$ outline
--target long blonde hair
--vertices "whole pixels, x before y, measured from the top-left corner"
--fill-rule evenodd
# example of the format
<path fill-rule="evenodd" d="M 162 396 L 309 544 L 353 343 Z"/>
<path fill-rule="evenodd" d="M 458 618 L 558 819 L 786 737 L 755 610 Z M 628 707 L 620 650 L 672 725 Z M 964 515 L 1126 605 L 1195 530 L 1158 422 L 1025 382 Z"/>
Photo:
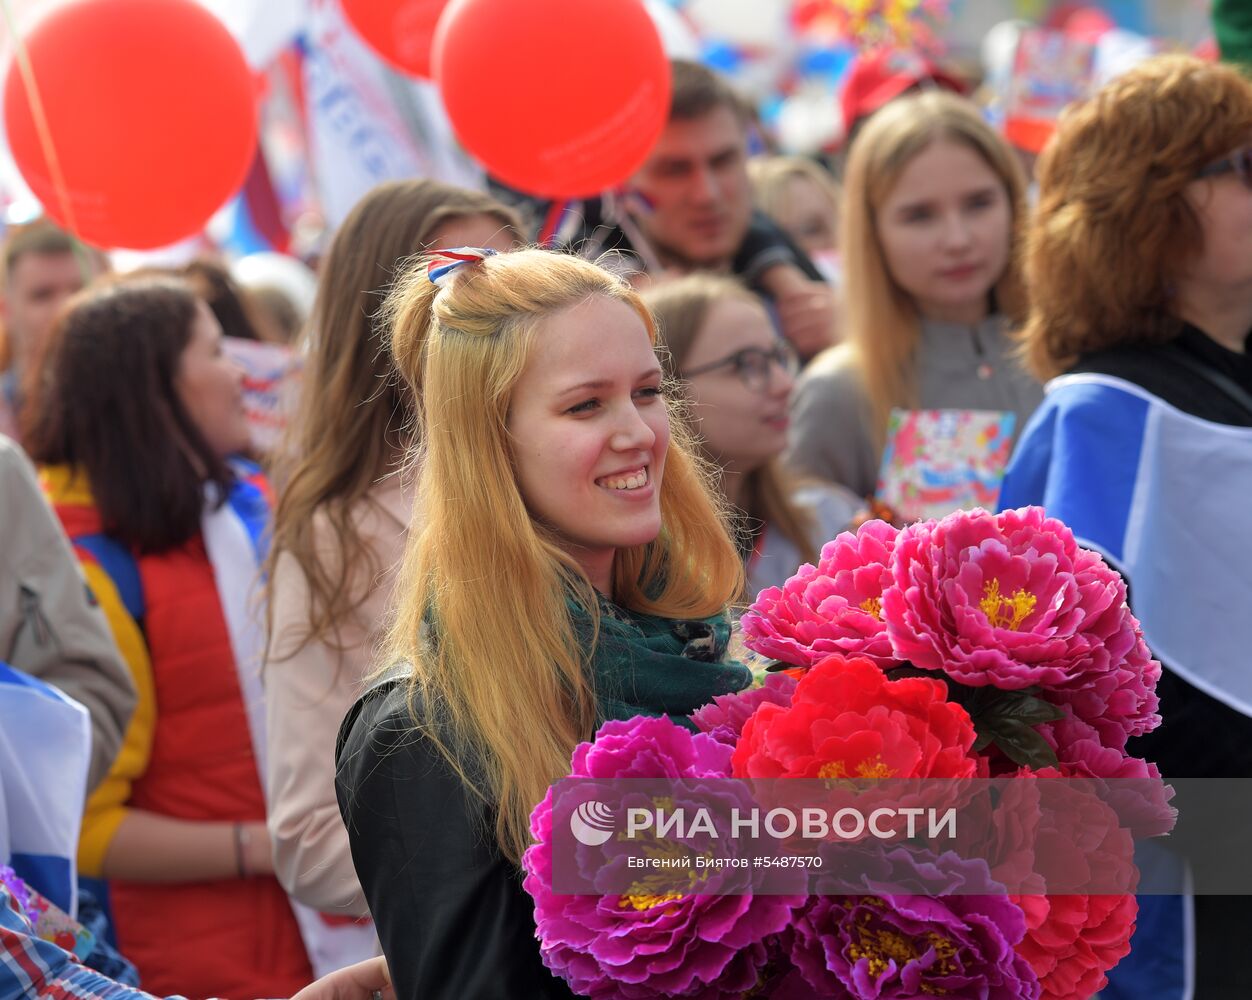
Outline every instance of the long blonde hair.
<path fill-rule="evenodd" d="M 561 548 L 557 534 L 531 519 L 518 487 L 507 421 L 512 394 L 545 318 L 599 295 L 634 308 L 655 344 L 655 324 L 639 297 L 628 285 L 593 263 L 571 256 L 529 248 L 460 267 L 442 290 L 427 279 L 422 261 L 399 283 L 388 301 L 394 358 L 417 398 L 421 429 L 419 499 L 422 523 L 411 532 L 397 588 L 399 610 L 389 641 L 389 659 L 412 663 L 409 692 L 416 722 L 470 787 L 496 808 L 496 838 L 503 853 L 516 861 L 528 843 L 528 815 L 551 783 L 566 773 L 573 747 L 592 735 L 597 717 L 595 695 L 572 617 L 571 600 L 588 613 L 598 636 L 597 596 L 585 574 Z M 639 611 L 675 619 L 719 614 L 742 589 L 742 567 L 708 477 L 675 420 L 660 491 L 662 534 L 650 544 L 618 550 L 613 573 L 615 603 Z"/>
<path fill-rule="evenodd" d="M 1011 148 L 983 120 L 974 104 L 948 92 L 932 91 L 897 99 L 873 115 L 853 142 L 845 173 L 840 243 L 844 267 L 844 295 L 848 342 L 835 350 L 849 352 L 860 373 L 873 415 L 875 440 L 882 445 L 891 408 L 915 406 L 917 390 L 912 361 L 920 336 L 921 318 L 913 299 L 891 278 L 878 233 L 877 213 L 911 161 L 939 139 L 964 145 L 976 152 L 1005 185 L 1012 214 L 1008 265 L 993 290 L 998 311 L 1017 322 L 1024 316 L 1025 298 L 1020 272 L 1022 232 L 1026 217 L 1025 175 Z"/>
<path fill-rule="evenodd" d="M 760 307 L 759 299 L 733 278 L 707 273 L 696 273 L 657 286 L 645 294 L 645 301 L 654 314 L 665 351 L 661 353 L 666 376 L 688 392 L 682 380 L 681 370 L 714 305 L 720 301 L 739 300 Z M 756 468 L 744 477 L 744 513 L 750 521 L 762 522 L 776 530 L 796 546 L 804 561 L 817 562 L 818 553 L 813 544 L 814 526 L 813 516 L 794 502 L 791 496 L 796 484 L 776 458 Z M 705 458 L 714 459 L 704 450 Z"/>
<path fill-rule="evenodd" d="M 271 627 L 268 653 L 288 658 L 315 640 L 339 646 L 339 626 L 369 598 L 371 584 L 381 570 L 377 556 L 361 539 L 352 513 L 405 454 L 415 427 L 410 394 L 395 371 L 378 315 L 390 285 L 406 260 L 426 248 L 443 224 L 468 216 L 487 215 L 499 221 L 501 230 L 520 240 L 521 222 L 512 210 L 483 193 L 424 179 L 388 182 L 375 187 L 356 204 L 337 231 L 322 266 L 317 297 L 303 345 L 306 353 L 299 403 L 275 463 L 273 478 L 279 490 L 266 576 L 272 581 L 277 560 L 285 552 L 295 559 L 308 582 L 307 627 L 275 648 Z M 333 551 L 319 547 L 314 528 L 314 516 L 323 518 L 333 533 Z M 265 603 L 272 626 L 272 600 Z"/>
<path fill-rule="evenodd" d="M 809 181 L 829 199 L 831 228 L 836 230 L 842 196 L 839 183 L 826 169 L 812 159 L 802 156 L 758 156 L 749 160 L 748 168 L 757 207 L 776 220 L 785 215 L 792 197 L 792 180 L 800 179 Z M 801 234 L 790 233 L 794 240 Z"/>

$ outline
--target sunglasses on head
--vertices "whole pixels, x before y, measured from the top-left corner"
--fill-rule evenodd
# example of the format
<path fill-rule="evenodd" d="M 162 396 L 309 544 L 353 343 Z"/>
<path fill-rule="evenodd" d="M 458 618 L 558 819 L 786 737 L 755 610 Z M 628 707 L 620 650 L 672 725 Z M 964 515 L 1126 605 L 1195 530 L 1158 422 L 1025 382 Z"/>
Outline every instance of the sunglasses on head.
<path fill-rule="evenodd" d="M 1246 187 L 1252 189 L 1252 146 L 1246 146 L 1235 151 L 1228 156 L 1212 163 L 1201 169 L 1196 175 L 1198 179 L 1218 176 L 1228 173 L 1234 173 Z"/>

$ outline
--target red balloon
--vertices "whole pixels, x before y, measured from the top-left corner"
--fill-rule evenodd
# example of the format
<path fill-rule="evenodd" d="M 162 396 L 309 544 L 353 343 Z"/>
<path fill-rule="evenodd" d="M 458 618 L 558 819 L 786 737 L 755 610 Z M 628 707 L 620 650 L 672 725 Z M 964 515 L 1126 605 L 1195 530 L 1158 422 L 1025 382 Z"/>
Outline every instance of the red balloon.
<path fill-rule="evenodd" d="M 551 198 L 584 197 L 612 188 L 629 177 L 648 155 L 668 120 L 671 72 L 659 35 L 643 4 L 635 0 L 452 0 L 438 24 L 433 50 L 433 67 L 452 126 L 467 150 L 501 181 L 525 192 Z"/>
<path fill-rule="evenodd" d="M 242 185 L 256 150 L 257 116 L 253 76 L 237 43 L 217 18 L 192 0 L 78 0 L 50 11 L 31 31 L 25 41 L 71 212 L 67 212 L 47 160 L 16 58 L 10 65 L 5 87 L 4 120 L 14 158 L 24 178 L 49 215 L 97 246 L 145 249 L 162 246 L 198 232 L 214 212 Z"/>
<path fill-rule="evenodd" d="M 378 55 L 401 72 L 420 77 L 431 77 L 431 47 L 436 25 L 449 0 L 342 0 L 341 5 L 347 20 Z"/>

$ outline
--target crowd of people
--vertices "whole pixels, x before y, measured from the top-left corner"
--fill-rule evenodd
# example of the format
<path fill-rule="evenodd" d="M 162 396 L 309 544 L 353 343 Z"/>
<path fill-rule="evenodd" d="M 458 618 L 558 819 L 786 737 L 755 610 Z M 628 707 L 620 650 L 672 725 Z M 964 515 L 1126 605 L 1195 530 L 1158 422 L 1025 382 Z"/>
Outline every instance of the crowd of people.
<path fill-rule="evenodd" d="M 734 618 L 761 588 L 779 585 L 837 534 L 872 516 L 899 517 L 883 499 L 884 455 L 902 410 L 1004 413 L 1014 441 L 1000 503 L 1043 505 L 1122 571 L 1147 640 L 1163 663 L 1160 728 L 1139 749 L 1168 778 L 1245 776 L 1252 771 L 1252 683 L 1249 677 L 1252 536 L 1243 513 L 1252 475 L 1252 83 L 1232 67 L 1169 54 L 1146 60 L 1067 113 L 1030 178 L 1018 153 L 941 74 L 902 80 L 881 107 L 857 108 L 840 180 L 814 161 L 756 154 L 753 116 L 727 82 L 699 63 L 675 62 L 670 120 L 651 154 L 618 195 L 587 201 L 552 246 L 534 246 L 536 207 L 504 188 L 491 195 L 421 179 L 374 188 L 347 216 L 320 262 L 316 300 L 299 338 L 299 390 L 276 448 L 255 449 L 242 406 L 242 376 L 222 338 L 259 338 L 256 306 L 217 264 L 110 276 L 104 257 L 45 221 L 11 234 L 3 254 L 5 355 L 0 420 L 0 661 L 82 703 L 91 721 L 69 907 L 95 930 L 74 959 L 12 906 L 15 883 L 48 894 L 15 841 L 0 894 L 1 982 L 21 995 L 251 997 L 543 998 L 572 995 L 542 964 L 519 871 L 531 810 L 602 721 L 650 713 L 678 719 L 753 680 L 734 654 Z M 1241 944 L 1252 924 L 1239 899 L 1166 897 L 1141 900 L 1140 931 L 1107 997 L 1245 997 Z"/>

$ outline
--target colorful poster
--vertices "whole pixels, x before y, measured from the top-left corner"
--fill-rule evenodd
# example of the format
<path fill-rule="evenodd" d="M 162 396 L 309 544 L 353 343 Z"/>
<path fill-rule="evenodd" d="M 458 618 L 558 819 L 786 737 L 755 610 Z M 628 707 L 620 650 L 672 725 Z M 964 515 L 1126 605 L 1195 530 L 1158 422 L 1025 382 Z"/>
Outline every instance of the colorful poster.
<path fill-rule="evenodd" d="M 288 346 L 229 337 L 222 340 L 226 354 L 244 369 L 244 406 L 251 434 L 253 448 L 262 455 L 274 451 L 296 405 L 300 373 L 300 357 Z"/>
<path fill-rule="evenodd" d="M 1027 151 L 1039 153 L 1054 130 L 1061 111 L 1068 105 L 1087 96 L 1091 86 L 1095 51 L 1092 42 L 1046 28 L 1030 28 L 1022 31 L 1017 45 L 1005 108 L 1005 133 L 1010 142 Z"/>
<path fill-rule="evenodd" d="M 979 507 L 995 511 L 999 492 L 1012 447 L 1016 416 L 1011 412 L 972 410 L 894 410 L 889 420 L 887 441 L 879 476 L 877 499 L 888 505 L 904 522 L 941 517 L 957 509 Z"/>

